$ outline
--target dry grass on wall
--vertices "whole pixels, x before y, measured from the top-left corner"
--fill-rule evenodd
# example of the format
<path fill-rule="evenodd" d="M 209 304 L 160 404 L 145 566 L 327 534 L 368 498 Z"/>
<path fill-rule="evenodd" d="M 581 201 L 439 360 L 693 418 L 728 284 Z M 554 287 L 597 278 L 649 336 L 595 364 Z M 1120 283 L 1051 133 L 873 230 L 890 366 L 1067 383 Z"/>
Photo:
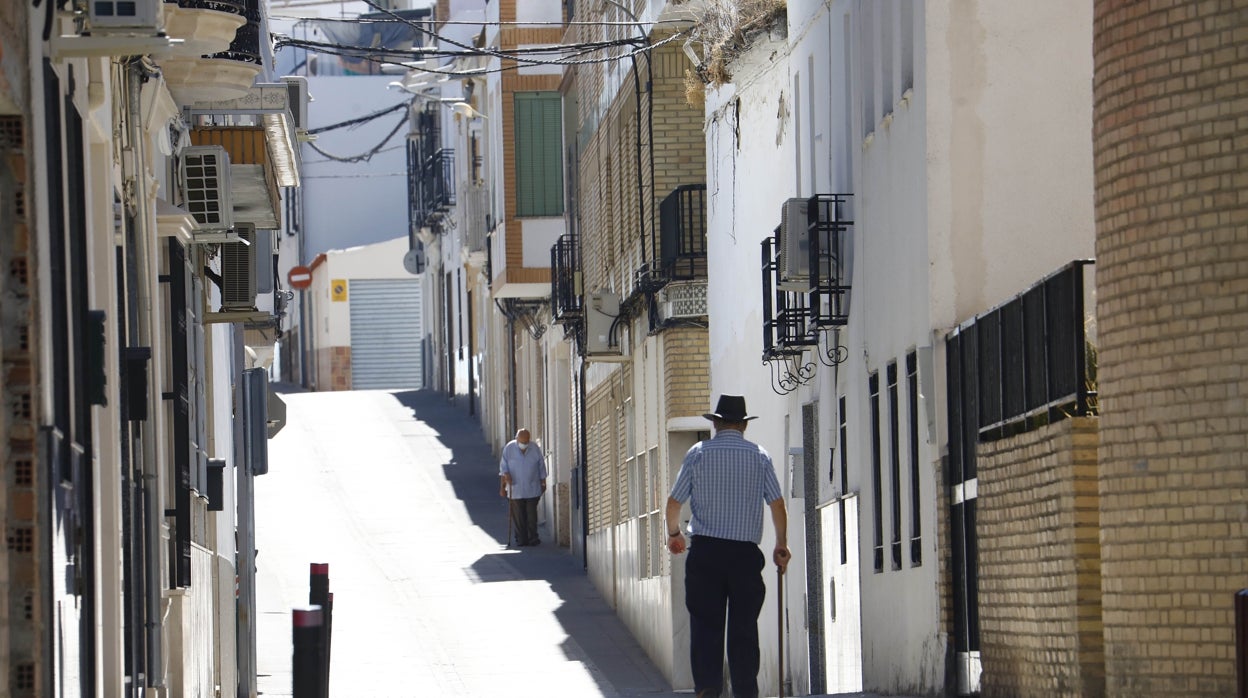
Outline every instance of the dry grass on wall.
<path fill-rule="evenodd" d="M 748 49 L 755 37 L 785 21 L 787 14 L 787 0 L 706 0 L 703 9 L 699 10 L 696 24 L 691 33 L 691 40 L 702 45 L 702 63 L 697 70 L 697 78 L 706 85 L 719 86 L 732 81 L 730 66 L 734 59 Z"/>

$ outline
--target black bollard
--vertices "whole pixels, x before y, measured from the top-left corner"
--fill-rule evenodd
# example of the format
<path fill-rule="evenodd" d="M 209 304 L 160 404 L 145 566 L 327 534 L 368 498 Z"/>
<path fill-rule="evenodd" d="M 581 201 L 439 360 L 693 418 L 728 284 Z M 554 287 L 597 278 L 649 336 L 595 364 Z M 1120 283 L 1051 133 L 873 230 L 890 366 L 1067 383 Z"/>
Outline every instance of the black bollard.
<path fill-rule="evenodd" d="M 313 606 L 292 609 L 292 698 L 323 698 L 327 689 L 323 686 L 324 672 L 319 662 L 323 652 L 323 614 L 320 606 Z"/>
<path fill-rule="evenodd" d="M 320 629 L 320 654 L 318 658 L 318 666 L 322 673 L 321 685 L 323 690 L 316 698 L 328 698 L 329 677 L 329 652 L 330 644 L 329 633 L 332 620 L 331 594 L 329 590 L 329 565 L 325 563 L 310 563 L 309 603 L 317 606 L 323 609 L 323 622 Z"/>
<path fill-rule="evenodd" d="M 324 676 L 324 684 L 326 691 L 325 698 L 328 698 L 328 692 L 330 671 L 332 655 L 332 637 L 334 594 L 330 591 L 327 595 L 327 606 L 325 607 L 326 613 L 323 634 L 325 651 Z"/>
<path fill-rule="evenodd" d="M 1234 601 L 1236 676 L 1237 694 L 1238 698 L 1248 698 L 1248 589 L 1242 589 L 1235 594 Z"/>

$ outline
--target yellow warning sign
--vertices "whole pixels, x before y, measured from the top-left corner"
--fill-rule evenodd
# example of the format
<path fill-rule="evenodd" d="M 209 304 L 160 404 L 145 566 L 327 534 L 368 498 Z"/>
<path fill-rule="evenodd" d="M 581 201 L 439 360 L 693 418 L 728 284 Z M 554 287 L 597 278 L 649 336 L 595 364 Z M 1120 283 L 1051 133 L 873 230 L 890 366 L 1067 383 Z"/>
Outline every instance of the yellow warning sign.
<path fill-rule="evenodd" d="M 331 300 L 335 302 L 345 302 L 347 299 L 347 280 L 343 279 L 335 279 L 331 281 Z"/>

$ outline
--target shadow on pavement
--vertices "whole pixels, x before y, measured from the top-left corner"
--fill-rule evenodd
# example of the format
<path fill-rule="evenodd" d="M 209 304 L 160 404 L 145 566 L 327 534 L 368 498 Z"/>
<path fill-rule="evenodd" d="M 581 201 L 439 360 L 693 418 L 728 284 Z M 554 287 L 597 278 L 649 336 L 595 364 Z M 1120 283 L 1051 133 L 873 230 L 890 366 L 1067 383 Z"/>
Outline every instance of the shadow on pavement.
<path fill-rule="evenodd" d="M 394 393 L 396 398 L 419 419 L 439 433 L 439 440 L 452 451 L 451 461 L 442 465 L 445 476 L 474 523 L 497 541 L 499 551 L 484 555 L 471 567 L 475 579 L 481 583 L 516 581 L 545 581 L 562 602 L 555 615 L 569 636 L 562 647 L 570 660 L 590 662 L 599 672 L 595 677 L 606 695 L 628 698 L 644 696 L 674 696 L 668 684 L 624 625 L 591 584 L 580 561 L 567 551 L 554 545 L 548 528 L 541 530 L 542 544 L 535 547 L 504 549 L 507 532 L 507 504 L 498 494 L 497 463 L 475 418 L 467 414 L 466 407 L 453 404 L 445 395 L 423 390 Z"/>

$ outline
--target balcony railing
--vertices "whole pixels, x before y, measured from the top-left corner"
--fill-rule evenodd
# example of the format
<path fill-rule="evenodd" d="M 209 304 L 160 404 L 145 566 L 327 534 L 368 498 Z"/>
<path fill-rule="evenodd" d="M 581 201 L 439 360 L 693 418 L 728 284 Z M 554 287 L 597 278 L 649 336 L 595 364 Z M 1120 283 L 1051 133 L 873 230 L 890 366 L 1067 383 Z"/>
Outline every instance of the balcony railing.
<path fill-rule="evenodd" d="M 575 236 L 565 234 L 559 238 L 551 250 L 551 294 L 552 312 L 556 323 L 565 324 L 579 320 L 582 316 L 583 302 L 578 247 L 578 242 Z"/>
<path fill-rule="evenodd" d="M 209 10 L 241 15 L 246 15 L 246 4 L 244 0 L 164 0 L 166 4 L 174 4 L 183 9 L 196 9 Z"/>
<path fill-rule="evenodd" d="M 800 354 L 807 347 L 816 346 L 818 342 L 818 329 L 811 320 L 811 297 L 808 293 L 784 290 L 778 286 L 777 274 L 779 264 L 775 237 L 768 237 L 762 241 L 763 339 L 763 359 L 767 360 Z"/>
<path fill-rule="evenodd" d="M 706 237 L 706 205 L 705 200 L 706 184 L 683 185 L 675 189 L 660 203 L 660 245 L 662 273 L 666 280 L 689 280 L 707 278 L 706 256 L 707 252 Z"/>
<path fill-rule="evenodd" d="M 244 9 L 243 13 L 247 21 L 244 25 L 238 28 L 233 41 L 227 50 L 213 55 L 212 58 L 235 61 L 260 65 L 262 61 L 261 46 L 261 21 L 260 0 L 241 0 Z"/>
<path fill-rule="evenodd" d="M 422 158 L 416 143 L 409 142 L 408 157 L 409 181 L 410 220 L 414 228 L 430 227 L 442 232 L 441 218 L 455 203 L 454 170 L 454 150 L 449 148 L 440 149 Z"/>

